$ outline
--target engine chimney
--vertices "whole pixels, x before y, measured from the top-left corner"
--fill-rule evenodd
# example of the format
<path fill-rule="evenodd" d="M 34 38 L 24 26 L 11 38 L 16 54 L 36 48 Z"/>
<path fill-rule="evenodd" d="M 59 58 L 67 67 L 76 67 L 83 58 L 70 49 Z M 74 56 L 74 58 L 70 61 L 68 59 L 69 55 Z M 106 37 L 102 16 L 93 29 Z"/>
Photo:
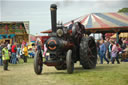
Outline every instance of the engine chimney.
<path fill-rule="evenodd" d="M 51 24 L 52 32 L 56 32 L 57 29 L 56 24 L 56 15 L 57 17 L 56 12 L 57 8 L 56 4 L 51 4 L 50 11 L 51 9 Z"/>

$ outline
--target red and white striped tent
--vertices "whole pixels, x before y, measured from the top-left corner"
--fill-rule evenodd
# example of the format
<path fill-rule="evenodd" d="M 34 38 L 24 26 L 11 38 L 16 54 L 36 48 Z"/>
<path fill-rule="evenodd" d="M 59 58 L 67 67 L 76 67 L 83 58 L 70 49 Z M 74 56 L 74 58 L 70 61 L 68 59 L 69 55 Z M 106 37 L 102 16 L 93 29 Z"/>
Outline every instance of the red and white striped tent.
<path fill-rule="evenodd" d="M 74 22 L 79 22 L 85 26 L 86 32 L 100 33 L 105 32 L 105 33 L 110 32 L 117 32 L 121 31 L 119 32 L 124 32 L 128 31 L 128 13 L 91 13 L 91 14 L 79 17 L 80 18 L 74 19 Z M 69 26 L 71 23 L 71 21 L 66 23 L 65 22 L 64 26 Z M 41 32 L 42 33 L 50 33 L 51 31 L 52 30 L 49 30 Z"/>

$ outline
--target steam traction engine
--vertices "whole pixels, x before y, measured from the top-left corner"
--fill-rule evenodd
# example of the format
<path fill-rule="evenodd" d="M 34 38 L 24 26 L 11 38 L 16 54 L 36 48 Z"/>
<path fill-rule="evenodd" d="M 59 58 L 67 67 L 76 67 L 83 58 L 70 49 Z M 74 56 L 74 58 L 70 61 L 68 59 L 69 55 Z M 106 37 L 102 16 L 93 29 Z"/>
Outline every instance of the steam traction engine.
<path fill-rule="evenodd" d="M 68 74 L 73 73 L 74 67 L 74 63 L 77 63 L 75 62 L 80 61 L 80 63 L 84 69 L 89 69 L 94 68 L 96 67 L 97 57 L 97 51 L 95 41 L 93 37 L 85 37 L 85 30 L 84 26 L 80 23 L 78 22 L 74 23 L 71 30 L 69 30 L 66 28 L 61 24 L 57 25 L 56 22 L 56 14 L 57 6 L 54 4 L 52 4 L 50 8 L 51 12 L 51 18 L 52 28 L 52 32 L 50 37 L 45 43 L 49 53 L 49 58 L 44 61 L 43 60 L 41 51 L 39 49 L 36 53 L 36 55 L 34 59 L 34 70 L 36 74 L 41 74 L 42 70 L 44 64 L 48 66 L 53 66 L 58 70 L 63 70 L 67 69 Z"/>

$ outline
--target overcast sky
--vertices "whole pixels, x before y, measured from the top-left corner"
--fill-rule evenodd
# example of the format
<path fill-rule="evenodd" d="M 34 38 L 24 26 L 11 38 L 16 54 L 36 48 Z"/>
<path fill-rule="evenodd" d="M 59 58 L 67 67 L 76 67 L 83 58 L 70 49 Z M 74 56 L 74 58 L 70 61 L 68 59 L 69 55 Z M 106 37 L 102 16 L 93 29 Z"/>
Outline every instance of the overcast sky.
<path fill-rule="evenodd" d="M 50 4 L 52 4 L 54 3 L 58 5 L 57 16 L 57 20 L 63 21 L 63 23 L 67 22 L 80 16 L 92 13 L 101 12 L 116 12 L 120 9 L 126 7 L 128 7 L 128 0 L 1 0 L 0 5 L 0 20 L 3 21 L 29 21 L 30 23 L 30 33 L 33 34 L 39 33 L 40 35 L 40 32 L 51 28 L 50 12 L 49 7 L 50 9 Z"/>

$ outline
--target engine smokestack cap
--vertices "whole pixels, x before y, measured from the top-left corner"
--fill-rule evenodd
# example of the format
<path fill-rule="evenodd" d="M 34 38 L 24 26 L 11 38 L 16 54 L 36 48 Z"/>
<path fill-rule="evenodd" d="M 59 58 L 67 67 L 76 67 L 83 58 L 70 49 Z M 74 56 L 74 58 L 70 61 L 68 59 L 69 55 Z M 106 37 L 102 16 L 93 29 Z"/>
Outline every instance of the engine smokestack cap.
<path fill-rule="evenodd" d="M 57 5 L 55 4 L 51 4 L 50 10 L 51 9 L 52 10 L 57 9 Z"/>

